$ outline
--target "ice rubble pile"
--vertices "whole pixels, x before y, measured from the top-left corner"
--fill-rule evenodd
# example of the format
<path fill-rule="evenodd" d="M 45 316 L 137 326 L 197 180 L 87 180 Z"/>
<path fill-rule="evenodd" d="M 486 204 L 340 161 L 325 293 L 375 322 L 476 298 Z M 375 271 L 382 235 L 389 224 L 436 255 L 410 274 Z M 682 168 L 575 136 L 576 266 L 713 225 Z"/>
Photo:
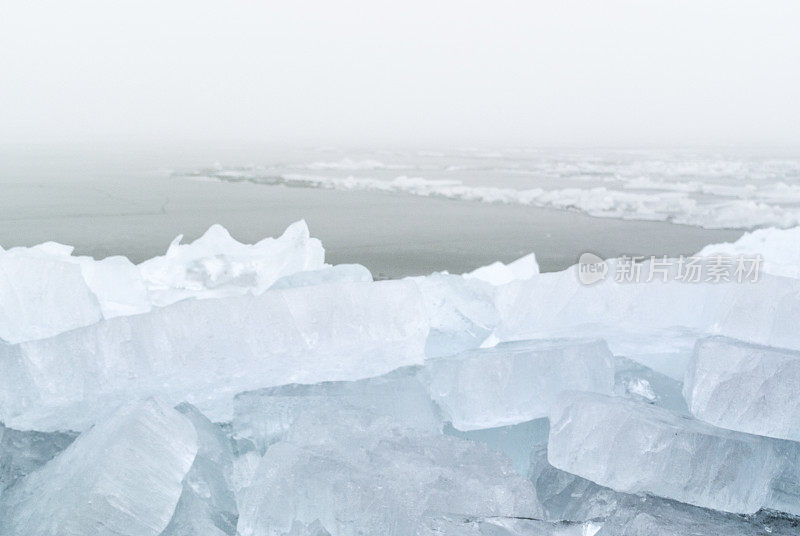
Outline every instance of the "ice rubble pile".
<path fill-rule="evenodd" d="M 236 242 L 219 226 L 192 244 L 173 243 L 166 255 L 135 266 L 122 257 L 102 260 L 71 256 L 71 248 L 54 244 L 0 251 L 0 527 L 0 536 L 39 535 L 221 536 L 488 535 L 569 535 L 800 534 L 800 283 L 784 250 L 799 247 L 795 230 L 758 232 L 712 250 L 763 254 L 767 271 L 755 283 L 727 284 L 662 282 L 623 285 L 609 279 L 587 287 L 579 283 L 575 270 L 540 275 L 533 255 L 509 264 L 496 263 L 464 275 L 443 273 L 376 283 L 360 265 L 325 265 L 322 247 L 300 221 L 280 237 L 249 246 Z"/>
<path fill-rule="evenodd" d="M 165 255 L 150 259 L 137 266 L 124 257 L 111 257 L 98 261 L 89 257 L 72 256 L 73 247 L 50 242 L 29 248 L 0 249 L 0 339 L 12 343 L 44 338 L 72 329 L 90 325 L 104 319 L 147 312 L 189 298 L 214 298 L 261 293 L 284 277 L 307 271 L 308 276 L 324 279 L 330 266 L 324 265 L 324 251 L 319 240 L 310 237 L 306 222 L 298 221 L 288 227 L 281 237 L 265 239 L 253 245 L 238 243 L 221 225 L 214 225 L 201 237 L 191 244 L 181 244 L 182 235 L 173 240 Z M 345 268 L 333 277 L 365 279 L 363 270 L 349 271 Z"/>

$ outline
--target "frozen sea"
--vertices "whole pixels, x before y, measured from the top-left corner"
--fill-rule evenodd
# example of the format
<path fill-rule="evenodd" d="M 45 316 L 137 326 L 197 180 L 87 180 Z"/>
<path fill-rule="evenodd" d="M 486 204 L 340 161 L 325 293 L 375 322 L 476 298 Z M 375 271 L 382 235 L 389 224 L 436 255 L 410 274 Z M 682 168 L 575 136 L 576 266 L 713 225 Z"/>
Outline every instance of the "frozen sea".
<path fill-rule="evenodd" d="M 454 536 L 797 535 L 800 524 L 800 334 L 800 226 L 795 226 L 796 161 L 787 155 L 720 152 L 544 150 L 361 151 L 335 148 L 292 150 L 257 147 L 15 147 L 0 150 L 0 245 L 40 245 L 0 250 L 0 536 L 127 535 L 326 536 Z M 586 250 L 602 256 L 696 254 L 692 278 L 685 259 L 631 263 L 617 258 L 566 269 Z M 760 272 L 738 272 L 746 259 L 759 260 Z"/>
<path fill-rule="evenodd" d="M 325 243 L 328 263 L 356 262 L 366 265 L 376 277 L 396 277 L 440 270 L 463 272 L 496 260 L 507 262 L 534 250 L 543 271 L 560 270 L 575 263 L 581 253 L 588 250 L 601 256 L 690 254 L 710 243 L 736 240 L 744 230 L 762 227 L 790 227 L 800 223 L 800 156 L 787 149 L 654 149 L 642 150 L 559 148 L 477 149 L 473 148 L 372 150 L 326 147 L 286 149 L 263 145 L 210 144 L 187 146 L 149 146 L 7 145 L 0 147 L 0 246 L 31 245 L 49 240 L 76 245 L 76 253 L 102 257 L 121 253 L 137 263 L 161 253 L 178 233 L 193 240 L 215 222 L 224 225 L 236 238 L 248 242 L 279 234 L 290 222 L 305 218 L 313 234 Z"/>

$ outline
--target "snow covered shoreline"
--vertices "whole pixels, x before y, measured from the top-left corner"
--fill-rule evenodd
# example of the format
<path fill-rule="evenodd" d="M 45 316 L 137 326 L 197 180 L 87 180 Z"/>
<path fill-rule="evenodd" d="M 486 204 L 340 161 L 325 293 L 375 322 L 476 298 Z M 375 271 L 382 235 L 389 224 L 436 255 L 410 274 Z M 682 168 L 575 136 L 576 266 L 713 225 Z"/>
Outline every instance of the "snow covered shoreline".
<path fill-rule="evenodd" d="M 697 255 L 760 255 L 764 259 L 756 281 L 621 283 L 610 277 L 589 286 L 581 283 L 576 269 L 541 274 L 533 254 L 509 264 L 496 263 L 462 275 L 441 273 L 376 283 L 363 265 L 325 265 L 323 248 L 301 220 L 279 237 L 248 245 L 237 242 L 219 225 L 190 245 L 174 240 L 165 254 L 136 265 L 121 256 L 100 260 L 72 256 L 70 247 L 52 243 L 0 251 L 0 534 L 49 534 L 62 524 L 81 534 L 88 526 L 106 526 L 125 534 L 183 534 L 192 527 L 201 534 L 257 535 L 446 534 L 525 534 L 677 534 L 689 527 L 725 528 L 727 534 L 790 534 L 800 512 L 800 434 L 796 382 L 800 375 L 800 294 L 798 229 L 755 231 L 733 244 L 710 245 Z M 53 500 L 54 487 L 84 489 L 87 495 L 66 510 Z M 121 509 L 110 494 L 130 505 Z M 113 491 L 100 483 L 119 481 Z M 611 271 L 622 261 L 608 260 Z"/>

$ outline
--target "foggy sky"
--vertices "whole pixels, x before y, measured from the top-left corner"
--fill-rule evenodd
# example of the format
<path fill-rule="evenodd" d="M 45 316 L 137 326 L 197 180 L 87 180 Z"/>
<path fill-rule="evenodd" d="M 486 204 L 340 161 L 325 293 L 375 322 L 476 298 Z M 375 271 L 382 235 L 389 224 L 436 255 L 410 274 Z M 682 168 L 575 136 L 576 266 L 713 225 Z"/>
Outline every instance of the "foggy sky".
<path fill-rule="evenodd" d="M 460 1 L 168 1 L 34 1 L 4 1 L 0 7 L 0 142 L 210 140 L 239 140 L 326 143 L 483 144 L 800 143 L 800 3 L 793 1 L 657 0 Z"/>

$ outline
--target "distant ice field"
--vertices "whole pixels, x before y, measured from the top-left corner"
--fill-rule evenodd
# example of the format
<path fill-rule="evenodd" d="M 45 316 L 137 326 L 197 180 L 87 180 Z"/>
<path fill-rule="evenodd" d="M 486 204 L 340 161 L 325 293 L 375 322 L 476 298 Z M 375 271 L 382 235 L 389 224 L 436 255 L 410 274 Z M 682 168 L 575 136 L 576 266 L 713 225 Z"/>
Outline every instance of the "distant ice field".
<path fill-rule="evenodd" d="M 495 151 L 462 148 L 445 151 L 349 151 L 333 148 L 321 148 L 254 163 L 218 162 L 207 168 L 177 172 L 181 176 L 222 181 L 343 190 L 370 190 L 491 203 L 514 204 L 574 210 L 594 216 L 627 219 L 665 221 L 711 228 L 748 229 L 763 227 L 790 227 L 800 224 L 800 154 L 785 150 L 621 150 L 508 149 Z"/>
<path fill-rule="evenodd" d="M 542 271 L 564 270 L 588 250 L 606 259 L 623 255 L 689 255 L 709 244 L 736 241 L 751 223 L 769 221 L 760 214 L 795 214 L 790 195 L 767 198 L 765 192 L 797 189 L 797 157 L 777 149 L 764 154 L 714 151 L 633 151 L 528 149 L 489 151 L 474 149 L 368 151 L 326 147 L 286 149 L 262 144 L 209 144 L 142 146 L 130 144 L 86 145 L 0 145 L 0 243 L 1 247 L 30 246 L 51 240 L 75 246 L 75 254 L 99 258 L 121 254 L 138 263 L 160 254 L 178 233 L 193 241 L 218 222 L 240 241 L 251 242 L 280 234 L 290 223 L 305 218 L 313 235 L 323 240 L 331 263 L 363 263 L 376 278 L 394 278 L 446 270 L 460 274 L 497 260 L 508 262 L 535 250 Z M 695 218 L 718 218 L 729 201 L 728 213 L 740 216 L 727 230 L 675 223 Z M 743 210 L 750 189 L 767 210 Z M 690 191 L 683 185 L 701 182 L 713 194 Z M 652 183 L 670 183 L 668 195 L 652 188 Z M 718 192 L 721 188 L 738 189 L 740 198 Z M 648 200 L 625 205 L 619 201 L 625 197 Z"/>

